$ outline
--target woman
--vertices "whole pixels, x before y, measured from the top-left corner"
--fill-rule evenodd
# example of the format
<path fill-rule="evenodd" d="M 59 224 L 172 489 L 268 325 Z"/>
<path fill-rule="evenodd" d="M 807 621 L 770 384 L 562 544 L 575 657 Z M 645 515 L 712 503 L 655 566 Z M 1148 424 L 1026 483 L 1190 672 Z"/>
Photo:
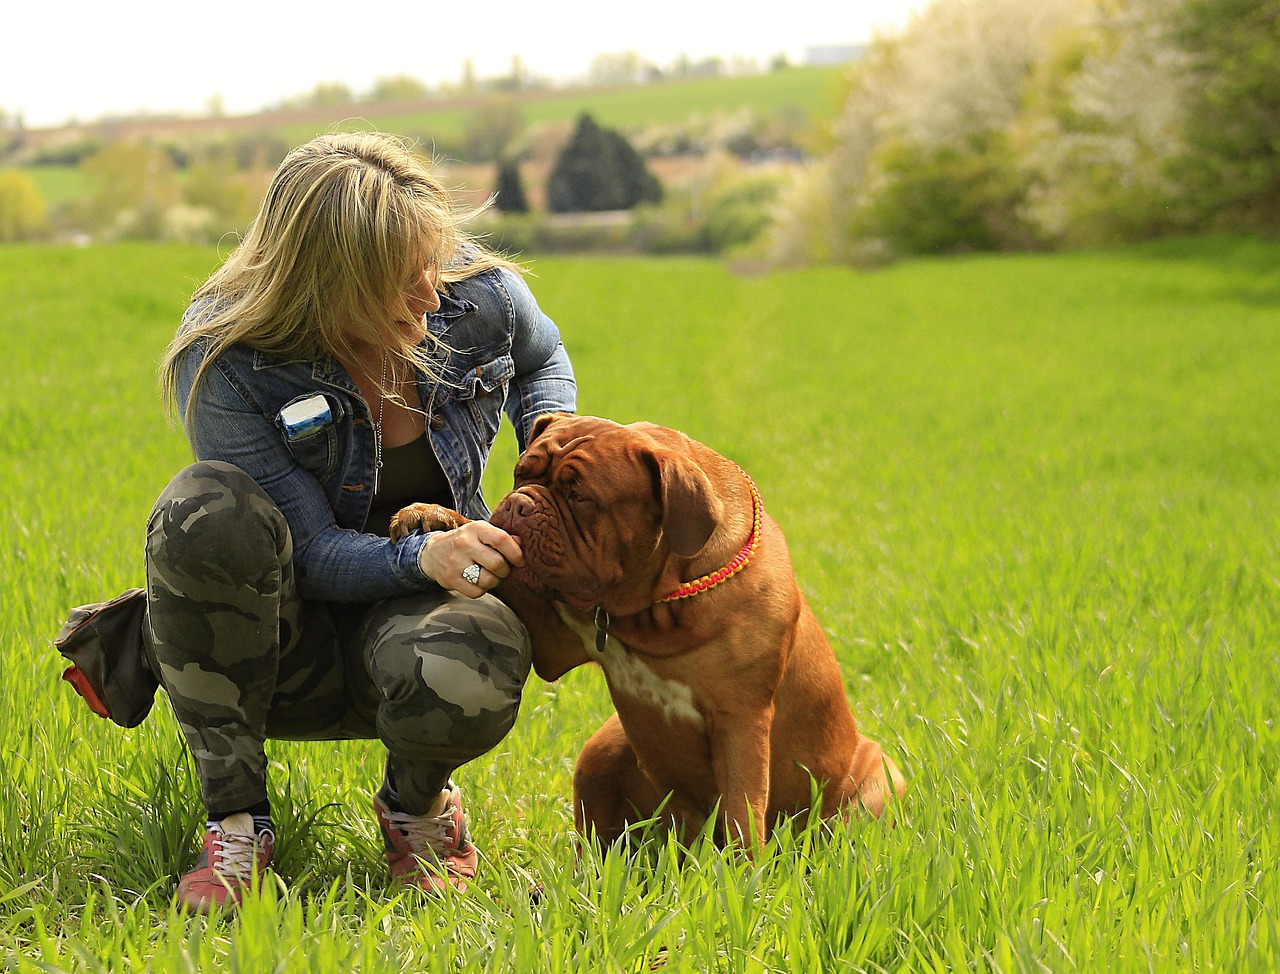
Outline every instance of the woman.
<path fill-rule="evenodd" d="M 530 661 L 528 635 L 510 610 L 488 593 L 522 558 L 517 540 L 487 522 L 479 481 L 504 409 L 522 446 L 537 414 L 575 409 L 575 383 L 560 337 L 512 265 L 468 240 L 447 192 L 416 157 L 387 135 L 324 135 L 296 149 L 281 163 L 246 239 L 197 292 L 160 367 L 167 402 L 178 406 L 197 461 L 177 475 L 158 500 L 147 527 L 147 608 L 155 663 L 193 755 L 209 820 L 200 860 L 179 882 L 179 902 L 193 910 L 238 903 L 254 872 L 270 863 L 273 845 L 263 740 L 380 738 L 388 752 L 374 804 L 393 876 L 428 889 L 463 888 L 477 865 L 453 771 L 498 744 L 514 722 Z M 387 540 L 389 516 L 409 500 L 435 500 L 479 520 L 453 531 Z"/>

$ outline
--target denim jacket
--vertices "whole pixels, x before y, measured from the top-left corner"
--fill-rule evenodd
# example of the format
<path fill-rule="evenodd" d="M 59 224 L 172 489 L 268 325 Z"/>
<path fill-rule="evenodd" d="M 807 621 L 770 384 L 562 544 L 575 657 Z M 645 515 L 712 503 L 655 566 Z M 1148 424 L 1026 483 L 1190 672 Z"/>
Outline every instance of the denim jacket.
<path fill-rule="evenodd" d="M 425 539 L 419 532 L 397 543 L 363 532 L 374 490 L 375 436 L 370 409 L 348 372 L 335 360 L 289 360 L 237 344 L 223 352 L 204 376 L 191 403 L 193 380 L 206 348 L 197 343 L 180 364 L 177 400 L 196 459 L 228 461 L 248 473 L 276 502 L 290 526 L 299 593 L 303 598 L 339 602 L 370 602 L 434 586 L 417 561 Z M 523 451 L 534 418 L 542 412 L 575 410 L 576 387 L 572 369 L 555 324 L 539 309 L 525 282 L 511 271 L 498 268 L 450 286 L 438 312 L 426 316 L 429 330 L 451 350 L 444 354 L 440 383 L 418 376 L 418 393 L 427 415 L 427 433 L 449 483 L 456 509 L 474 519 L 488 518 L 489 511 L 481 494 L 481 476 L 505 410 L 516 430 L 519 447 Z M 281 411 L 292 405 L 318 417 L 303 430 L 282 420 Z"/>

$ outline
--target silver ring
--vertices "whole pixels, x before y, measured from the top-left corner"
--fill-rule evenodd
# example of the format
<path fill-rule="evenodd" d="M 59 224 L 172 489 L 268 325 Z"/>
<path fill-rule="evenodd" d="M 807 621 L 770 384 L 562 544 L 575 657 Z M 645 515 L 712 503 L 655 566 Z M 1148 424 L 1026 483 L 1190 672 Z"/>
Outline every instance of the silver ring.
<path fill-rule="evenodd" d="M 479 587 L 482 566 L 477 563 L 472 563 L 462 570 L 461 574 L 461 578 L 471 584 Z"/>

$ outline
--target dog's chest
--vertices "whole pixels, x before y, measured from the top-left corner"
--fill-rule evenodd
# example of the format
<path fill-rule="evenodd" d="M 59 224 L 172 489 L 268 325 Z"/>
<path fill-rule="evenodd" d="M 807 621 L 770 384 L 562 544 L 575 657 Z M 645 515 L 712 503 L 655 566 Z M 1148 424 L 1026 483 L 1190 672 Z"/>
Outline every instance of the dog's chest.
<path fill-rule="evenodd" d="M 557 605 L 557 611 L 563 622 L 581 638 L 589 658 L 599 663 L 604 670 L 611 693 L 629 698 L 646 708 L 658 711 L 670 722 L 680 721 L 694 724 L 701 729 L 704 723 L 702 715 L 695 704 L 691 688 L 682 682 L 661 677 L 651 669 L 642 657 L 628 651 L 625 645 L 614 636 L 606 637 L 602 651 L 597 645 L 597 631 L 595 627 L 569 614 L 562 605 Z"/>

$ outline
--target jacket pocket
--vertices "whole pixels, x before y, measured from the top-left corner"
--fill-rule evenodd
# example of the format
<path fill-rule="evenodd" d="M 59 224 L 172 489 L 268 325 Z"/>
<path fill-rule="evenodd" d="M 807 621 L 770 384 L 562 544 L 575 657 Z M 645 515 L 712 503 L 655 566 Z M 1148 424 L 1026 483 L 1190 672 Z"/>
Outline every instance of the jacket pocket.
<path fill-rule="evenodd" d="M 459 382 L 454 397 L 457 405 L 469 413 L 483 441 L 491 443 L 498 430 L 509 384 L 515 373 L 514 359 L 509 355 L 503 355 L 492 360 L 472 366 Z"/>
<path fill-rule="evenodd" d="M 475 365 L 461 378 L 456 398 L 460 400 L 472 400 L 500 393 L 505 400 L 506 388 L 515 373 L 514 359 L 509 355 L 502 355 L 490 361 Z"/>
<path fill-rule="evenodd" d="M 291 400 L 277 413 L 276 422 L 290 453 L 300 466 L 320 479 L 327 479 L 335 473 L 339 458 L 338 428 L 343 409 L 335 397 L 319 393 L 310 393 Z"/>

